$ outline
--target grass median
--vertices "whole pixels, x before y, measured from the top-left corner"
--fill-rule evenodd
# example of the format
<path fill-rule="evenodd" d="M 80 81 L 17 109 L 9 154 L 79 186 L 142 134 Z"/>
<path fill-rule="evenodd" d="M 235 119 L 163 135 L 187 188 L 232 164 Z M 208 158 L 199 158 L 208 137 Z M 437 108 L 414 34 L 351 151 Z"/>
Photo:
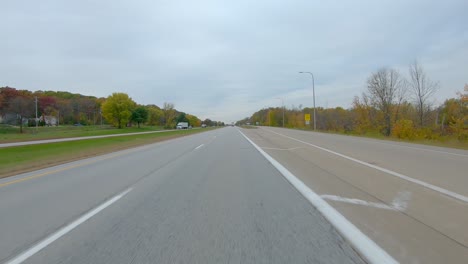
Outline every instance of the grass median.
<path fill-rule="evenodd" d="M 0 148 L 0 178 L 6 177 L 72 161 L 130 148 L 144 145 L 206 131 L 212 129 L 194 129 L 190 130 L 171 131 L 156 133 L 124 136 L 63 142 Z"/>
<path fill-rule="evenodd" d="M 0 125 L 0 143 L 18 142 L 49 139 L 54 139 L 74 137 L 96 136 L 118 134 L 122 134 L 138 132 L 159 131 L 163 130 L 163 127 L 157 126 L 142 126 L 141 128 L 133 127 L 129 127 L 118 129 L 108 125 L 98 126 L 69 126 L 71 125 L 55 127 L 38 127 L 38 130 L 34 127 L 25 127 L 23 133 L 19 133 L 19 128 L 17 127 L 6 125 Z"/>

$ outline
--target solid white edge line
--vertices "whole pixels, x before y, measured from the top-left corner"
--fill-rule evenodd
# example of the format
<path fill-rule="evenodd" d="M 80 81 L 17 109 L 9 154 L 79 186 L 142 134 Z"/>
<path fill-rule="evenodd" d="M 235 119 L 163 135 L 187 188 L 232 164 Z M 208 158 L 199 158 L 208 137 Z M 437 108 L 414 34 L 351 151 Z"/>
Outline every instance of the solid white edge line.
<path fill-rule="evenodd" d="M 386 143 L 387 142 L 380 142 L 376 141 L 375 143 L 380 144 L 392 146 L 396 146 L 405 148 L 414 149 L 422 151 L 432 152 L 444 154 L 458 156 L 464 157 L 468 157 L 468 155 L 457 153 L 450 152 L 438 150 L 429 149 L 416 147 L 403 145 Z"/>
<path fill-rule="evenodd" d="M 270 156 L 260 148 L 244 134 L 239 130 L 238 130 L 245 138 L 249 142 L 300 192 L 336 229 L 354 248 L 368 263 L 398 263 L 396 260 L 363 233 L 336 210 L 332 207 L 288 170 L 277 161 Z"/>
<path fill-rule="evenodd" d="M 97 214 L 104 209 L 117 201 L 130 192 L 133 188 L 129 188 L 129 189 L 114 197 L 82 216 L 68 225 L 60 229 L 51 235 L 29 249 L 12 259 L 5 263 L 8 264 L 17 264 L 21 263 L 29 258 L 52 243 L 78 226 L 92 217 Z"/>
<path fill-rule="evenodd" d="M 436 191 L 445 195 L 459 200 L 468 203 L 468 197 L 448 190 L 441 187 L 430 184 L 420 180 L 416 179 L 410 177 L 375 165 L 356 159 L 334 151 L 312 144 L 295 138 L 291 137 L 266 129 L 265 130 L 278 135 L 291 139 L 327 152 L 355 162 L 360 164 L 380 171 L 397 177 L 405 180 L 422 186 L 429 189 Z"/>

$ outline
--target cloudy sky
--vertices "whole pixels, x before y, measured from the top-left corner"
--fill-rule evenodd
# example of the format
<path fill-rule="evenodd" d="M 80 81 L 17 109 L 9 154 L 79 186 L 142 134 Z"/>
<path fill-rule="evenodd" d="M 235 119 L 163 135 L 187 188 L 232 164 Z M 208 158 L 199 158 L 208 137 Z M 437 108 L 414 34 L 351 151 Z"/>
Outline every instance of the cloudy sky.
<path fill-rule="evenodd" d="M 161 104 L 172 101 L 178 110 L 206 118 L 228 122 L 239 120 L 262 108 L 281 106 L 281 97 L 286 106 L 312 106 L 312 84 L 310 75 L 297 73 L 301 71 L 312 71 L 315 76 L 316 104 L 323 107 L 350 107 L 353 97 L 363 93 L 368 75 L 382 67 L 392 67 L 407 75 L 409 63 L 417 59 L 432 79 L 441 83 L 433 101 L 440 103 L 462 89 L 468 78 L 468 0 L 415 0 L 317 1 L 313 0 L 255 1 L 248 0 L 224 1 L 133 0 L 81 1 L 18 0 L 12 1 L 0 0 L 0 85 L 31 90 L 67 91 L 105 98 L 113 92 L 127 92 L 138 104 Z"/>

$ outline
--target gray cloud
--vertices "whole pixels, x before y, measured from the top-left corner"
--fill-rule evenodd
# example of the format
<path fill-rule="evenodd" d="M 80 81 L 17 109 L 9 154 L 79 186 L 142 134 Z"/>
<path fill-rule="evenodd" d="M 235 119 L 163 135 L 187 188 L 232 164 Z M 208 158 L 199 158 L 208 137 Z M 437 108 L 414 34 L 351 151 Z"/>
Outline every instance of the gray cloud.
<path fill-rule="evenodd" d="M 165 101 L 173 102 L 178 109 L 206 118 L 228 121 L 240 119 L 263 107 L 282 105 L 278 98 L 283 98 L 287 106 L 303 104 L 310 107 L 312 100 L 310 76 L 297 74 L 298 71 L 311 71 L 315 73 L 317 102 L 318 106 L 340 106 L 349 107 L 353 97 L 365 90 L 365 80 L 371 72 L 385 66 L 394 67 L 406 75 L 408 63 L 418 58 L 433 79 L 441 82 L 441 88 L 437 94 L 437 101 L 441 102 L 463 88 L 466 78 L 468 55 L 468 26 L 466 19 L 468 4 L 465 0 L 453 1 L 308 1 L 45 1 L 10 1 L 0 4 L 2 12 L 0 51 L 0 84 L 31 90 L 64 90 L 102 97 L 117 91 L 126 92 L 140 104 L 161 104 Z"/>

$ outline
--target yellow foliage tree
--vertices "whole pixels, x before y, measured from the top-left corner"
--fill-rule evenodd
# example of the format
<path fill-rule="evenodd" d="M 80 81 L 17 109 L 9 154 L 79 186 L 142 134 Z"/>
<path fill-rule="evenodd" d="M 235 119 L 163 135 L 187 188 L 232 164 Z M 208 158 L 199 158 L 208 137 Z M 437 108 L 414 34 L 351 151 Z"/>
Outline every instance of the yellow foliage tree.
<path fill-rule="evenodd" d="M 200 127 L 201 125 L 201 120 L 197 117 L 193 115 L 187 114 L 186 113 L 186 118 L 189 120 L 189 124 L 193 127 Z"/>
<path fill-rule="evenodd" d="M 136 104 L 127 94 L 123 93 L 114 93 L 106 99 L 102 106 L 102 113 L 105 119 L 110 123 L 120 129 L 124 125 L 126 125 L 129 121 L 133 110 L 136 106 Z"/>
<path fill-rule="evenodd" d="M 151 106 L 147 106 L 148 111 L 149 115 L 148 120 L 148 124 L 152 126 L 160 125 L 164 125 L 163 120 L 164 116 L 164 112 L 158 107 L 154 105 L 149 105 Z"/>

